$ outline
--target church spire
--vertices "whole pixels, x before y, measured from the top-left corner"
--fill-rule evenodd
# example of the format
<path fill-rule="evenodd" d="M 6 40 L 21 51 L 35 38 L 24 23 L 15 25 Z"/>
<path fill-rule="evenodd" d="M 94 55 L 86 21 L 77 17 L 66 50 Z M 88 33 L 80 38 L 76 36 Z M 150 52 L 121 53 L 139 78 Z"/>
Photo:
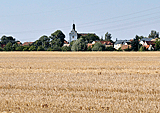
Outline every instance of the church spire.
<path fill-rule="evenodd" d="M 75 32 L 75 27 L 74 20 L 73 21 L 73 29 Z"/>

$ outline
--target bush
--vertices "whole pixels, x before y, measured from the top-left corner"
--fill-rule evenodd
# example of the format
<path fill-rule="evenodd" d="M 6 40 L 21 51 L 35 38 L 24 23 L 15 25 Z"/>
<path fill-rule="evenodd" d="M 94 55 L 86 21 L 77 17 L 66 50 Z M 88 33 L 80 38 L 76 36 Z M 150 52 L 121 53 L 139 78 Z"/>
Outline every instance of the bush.
<path fill-rule="evenodd" d="M 121 47 L 116 51 L 123 51 L 121 48 Z"/>
<path fill-rule="evenodd" d="M 71 47 L 64 46 L 60 49 L 62 49 L 62 51 L 71 51 Z"/>
<path fill-rule="evenodd" d="M 52 50 L 55 51 L 61 51 L 61 47 L 57 45 L 56 45 L 52 47 Z"/>
<path fill-rule="evenodd" d="M 45 51 L 45 50 L 42 46 L 38 46 L 37 51 Z"/>
<path fill-rule="evenodd" d="M 4 51 L 3 50 L 0 46 L 0 51 Z"/>
<path fill-rule="evenodd" d="M 23 46 L 23 51 L 29 51 L 29 46 Z"/>
<path fill-rule="evenodd" d="M 17 51 L 23 51 L 23 46 L 19 46 L 14 49 Z"/>
<path fill-rule="evenodd" d="M 92 51 L 92 47 L 90 45 L 87 49 L 87 51 Z"/>
<path fill-rule="evenodd" d="M 32 45 L 31 47 L 30 45 L 29 51 L 36 51 L 36 47 Z"/>
<path fill-rule="evenodd" d="M 95 43 L 93 48 L 91 49 L 94 51 L 105 51 L 105 45 L 104 45 L 99 42 L 98 42 L 96 43 Z"/>
<path fill-rule="evenodd" d="M 106 51 L 115 51 L 115 48 L 112 46 L 108 47 L 106 47 Z"/>
<path fill-rule="evenodd" d="M 141 46 L 139 50 L 140 51 L 146 51 L 146 47 L 142 46 Z"/>
<path fill-rule="evenodd" d="M 50 47 L 46 50 L 48 51 L 52 51 L 54 50 Z"/>
<path fill-rule="evenodd" d="M 12 49 L 12 43 L 10 42 L 9 41 L 3 49 L 5 51 L 12 51 L 13 47 Z"/>
<path fill-rule="evenodd" d="M 85 40 L 82 38 L 80 38 L 74 42 L 72 47 L 71 48 L 72 51 L 83 51 L 87 50 L 87 46 Z"/>

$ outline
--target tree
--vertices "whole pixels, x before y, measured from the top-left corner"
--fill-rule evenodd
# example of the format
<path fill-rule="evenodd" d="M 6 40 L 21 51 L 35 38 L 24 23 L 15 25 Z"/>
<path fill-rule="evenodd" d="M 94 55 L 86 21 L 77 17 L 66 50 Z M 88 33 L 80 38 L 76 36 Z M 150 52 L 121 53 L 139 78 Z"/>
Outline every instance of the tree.
<path fill-rule="evenodd" d="M 105 39 L 106 41 L 110 41 L 112 37 L 110 33 L 107 32 L 105 35 Z"/>
<path fill-rule="evenodd" d="M 90 45 L 87 49 L 87 51 L 92 51 L 92 47 Z"/>
<path fill-rule="evenodd" d="M 27 46 L 23 46 L 23 51 L 29 51 L 29 48 L 31 47 Z"/>
<path fill-rule="evenodd" d="M 57 45 L 54 45 L 52 48 L 53 51 L 61 51 L 61 47 Z"/>
<path fill-rule="evenodd" d="M 136 51 L 140 50 L 139 49 L 139 45 L 140 47 L 139 42 L 139 38 L 137 34 L 136 37 L 134 39 L 131 43 L 131 50 Z"/>
<path fill-rule="evenodd" d="M 0 46 L 0 51 L 4 51 L 3 50 Z"/>
<path fill-rule="evenodd" d="M 30 45 L 29 51 L 36 51 L 36 48 L 33 44 L 31 47 Z"/>
<path fill-rule="evenodd" d="M 49 37 L 52 41 L 53 42 L 55 43 L 53 44 L 58 44 L 59 43 L 60 47 L 62 47 L 64 43 L 64 40 L 65 36 L 61 30 L 58 30 L 51 34 L 51 36 Z M 56 42 L 57 40 L 58 42 Z M 58 39 L 59 39 L 59 40 L 58 41 Z M 52 44 L 52 46 L 53 46 L 53 45 Z"/>
<path fill-rule="evenodd" d="M 12 43 L 10 42 L 9 41 L 3 49 L 5 51 L 12 51 L 13 47 L 12 49 Z"/>
<path fill-rule="evenodd" d="M 44 51 L 45 50 L 44 47 L 40 46 L 38 46 L 37 51 Z"/>
<path fill-rule="evenodd" d="M 69 46 L 70 47 L 64 46 L 62 47 L 62 51 L 71 51 L 71 47 Z"/>
<path fill-rule="evenodd" d="M 160 51 L 160 41 L 156 41 L 155 48 L 155 50 Z"/>
<path fill-rule="evenodd" d="M 52 51 L 54 50 L 50 47 L 46 50 L 48 51 Z"/>
<path fill-rule="evenodd" d="M 99 41 L 100 40 L 99 37 L 94 34 L 87 34 L 86 36 L 82 36 L 80 37 L 84 39 L 84 41 L 86 41 L 88 43 L 92 43 L 93 41 L 97 41 L 98 40 Z"/>
<path fill-rule="evenodd" d="M 158 38 L 159 38 L 159 32 L 157 32 L 153 30 L 152 30 L 148 37 L 151 38 L 155 38 L 153 39 Z"/>
<path fill-rule="evenodd" d="M 74 42 L 72 47 L 71 48 L 72 51 L 85 51 L 87 49 L 87 45 L 85 44 L 87 44 L 85 40 L 82 38 L 80 38 Z"/>
<path fill-rule="evenodd" d="M 140 51 L 146 51 L 147 50 L 146 47 L 142 46 L 141 46 L 139 50 Z"/>
<path fill-rule="evenodd" d="M 112 46 L 108 47 L 106 47 L 106 51 L 115 51 L 115 48 Z"/>
<path fill-rule="evenodd" d="M 18 46 L 14 49 L 17 51 L 23 51 L 24 47 L 23 49 L 23 46 Z"/>
<path fill-rule="evenodd" d="M 99 42 L 98 42 L 96 43 L 95 43 L 93 48 L 91 49 L 94 51 L 105 51 L 105 45 L 104 45 Z"/>
<path fill-rule="evenodd" d="M 6 35 L 2 36 L 1 41 L 2 44 L 8 44 L 6 43 L 11 42 L 12 44 L 16 43 L 15 38 L 14 38 L 11 36 L 4 36 Z"/>
<path fill-rule="evenodd" d="M 62 43 L 60 40 L 60 39 L 55 38 L 55 39 L 51 41 L 51 47 L 61 47 Z"/>
<path fill-rule="evenodd" d="M 41 43 L 41 44 L 44 48 L 48 48 L 49 46 L 50 38 L 48 36 L 44 35 L 40 37 L 39 40 Z"/>

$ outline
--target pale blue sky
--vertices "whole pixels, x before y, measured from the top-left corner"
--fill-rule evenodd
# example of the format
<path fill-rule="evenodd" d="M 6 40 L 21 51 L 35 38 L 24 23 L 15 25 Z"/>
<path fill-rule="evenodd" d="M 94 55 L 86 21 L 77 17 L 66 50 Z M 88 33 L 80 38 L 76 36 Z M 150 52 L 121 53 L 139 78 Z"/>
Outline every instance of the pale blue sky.
<path fill-rule="evenodd" d="M 86 32 L 96 33 L 99 37 L 103 36 L 107 32 L 111 33 L 114 41 L 116 38 L 121 39 L 130 39 L 135 37 L 135 35 L 139 35 L 148 36 L 151 30 L 160 31 L 160 0 L 109 0 L 65 0 L 17 0 L 0 0 L 0 38 L 4 35 L 8 36 L 10 35 L 19 40 L 23 42 L 28 41 L 33 41 L 37 40 L 40 36 L 45 35 L 50 36 L 50 34 L 57 30 L 62 30 L 66 36 L 66 40 L 68 40 L 68 35 L 71 30 L 73 19 L 76 25 L 76 30 L 79 32 L 83 32 L 88 33 Z"/>

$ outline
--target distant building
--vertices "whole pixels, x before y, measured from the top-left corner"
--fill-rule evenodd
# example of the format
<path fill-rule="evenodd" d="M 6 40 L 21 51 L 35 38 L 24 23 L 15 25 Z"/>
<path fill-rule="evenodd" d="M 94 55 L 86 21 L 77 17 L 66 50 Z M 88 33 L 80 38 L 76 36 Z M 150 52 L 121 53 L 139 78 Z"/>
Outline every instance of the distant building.
<path fill-rule="evenodd" d="M 120 48 L 124 45 L 127 45 L 122 48 L 125 48 L 127 47 L 128 49 L 128 45 L 132 44 L 131 43 L 131 41 L 129 40 L 117 40 L 114 45 L 114 48 L 117 50 Z"/>
<path fill-rule="evenodd" d="M 78 33 L 75 29 L 75 24 L 73 24 L 73 27 L 70 33 L 69 34 L 69 43 L 75 40 L 76 40 L 82 36 L 85 36 L 89 34 L 92 34 L 97 35 L 94 33 Z"/>
<path fill-rule="evenodd" d="M 139 43 L 143 45 L 145 45 L 143 44 L 147 41 L 150 41 L 154 39 L 152 38 L 142 38 Z"/>
<path fill-rule="evenodd" d="M 25 42 L 21 45 L 24 46 L 29 46 L 33 44 L 33 42 Z"/>

